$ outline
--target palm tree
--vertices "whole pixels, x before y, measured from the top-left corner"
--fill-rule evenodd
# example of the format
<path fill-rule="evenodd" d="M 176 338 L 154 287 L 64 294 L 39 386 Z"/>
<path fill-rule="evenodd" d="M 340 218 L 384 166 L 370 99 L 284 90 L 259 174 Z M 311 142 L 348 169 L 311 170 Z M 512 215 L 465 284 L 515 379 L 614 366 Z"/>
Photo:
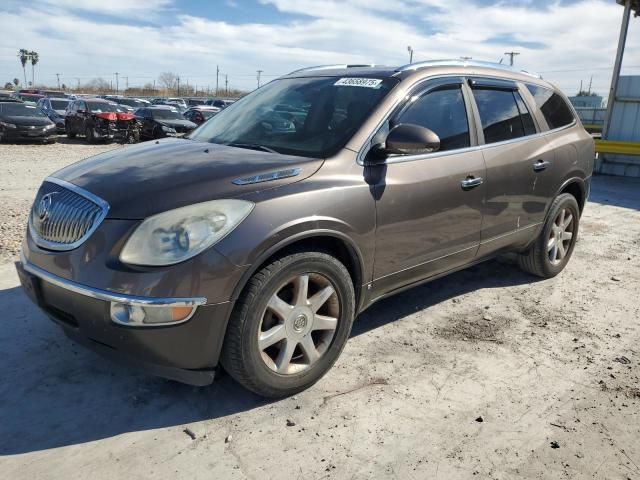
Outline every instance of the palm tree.
<path fill-rule="evenodd" d="M 34 51 L 29 52 L 32 68 L 32 85 L 36 86 L 35 85 L 34 76 L 34 66 L 38 63 L 39 59 L 38 53 Z"/>
<path fill-rule="evenodd" d="M 25 69 L 27 62 L 30 58 L 30 54 L 28 50 L 24 49 L 20 49 L 18 55 L 19 58 L 23 67 L 24 81 L 25 85 L 27 83 L 26 74 L 26 69 Z"/>
<path fill-rule="evenodd" d="M 21 81 L 17 78 L 14 78 L 13 80 L 13 84 L 17 87 L 19 86 L 20 82 Z"/>

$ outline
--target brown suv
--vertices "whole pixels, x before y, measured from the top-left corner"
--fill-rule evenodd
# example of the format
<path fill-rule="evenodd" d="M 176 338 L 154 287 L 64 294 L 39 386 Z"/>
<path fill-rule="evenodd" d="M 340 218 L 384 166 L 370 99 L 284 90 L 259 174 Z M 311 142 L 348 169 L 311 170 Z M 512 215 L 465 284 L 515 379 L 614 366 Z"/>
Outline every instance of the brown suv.
<path fill-rule="evenodd" d="M 548 278 L 564 269 L 576 243 L 580 215 L 588 196 L 595 146 L 562 93 L 537 76 L 492 64 L 442 61 L 392 67 L 346 65 L 303 69 L 271 82 L 222 111 L 184 139 L 165 139 L 105 153 L 64 168 L 44 181 L 35 199 L 18 269 L 24 287 L 34 301 L 74 339 L 108 355 L 138 364 L 151 373 L 201 386 L 211 382 L 218 362 L 240 383 L 263 396 L 285 396 L 309 387 L 328 371 L 346 344 L 354 318 L 378 299 L 508 251 L 518 252 L 525 271 Z"/>

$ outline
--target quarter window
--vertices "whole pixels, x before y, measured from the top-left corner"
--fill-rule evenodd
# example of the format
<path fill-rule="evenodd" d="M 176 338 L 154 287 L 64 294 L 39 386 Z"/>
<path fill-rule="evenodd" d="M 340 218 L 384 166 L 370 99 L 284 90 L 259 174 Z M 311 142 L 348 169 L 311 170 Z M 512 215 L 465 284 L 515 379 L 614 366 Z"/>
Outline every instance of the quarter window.
<path fill-rule="evenodd" d="M 534 133 L 535 129 L 531 116 L 527 110 L 518 93 L 511 90 L 483 89 L 477 88 L 473 90 L 481 121 L 486 144 L 519 138 Z"/>
<path fill-rule="evenodd" d="M 400 115 L 391 126 L 404 123 L 419 125 L 434 131 L 440 138 L 440 151 L 464 148 L 470 146 L 470 139 L 467 115 L 464 100 L 460 86 L 453 88 L 432 91 L 420 97 L 412 97 L 409 105 Z"/>
<path fill-rule="evenodd" d="M 529 84 L 526 86 L 534 98 L 537 106 L 541 111 L 551 129 L 559 128 L 571 124 L 574 120 L 573 114 L 563 98 L 551 89 Z"/>

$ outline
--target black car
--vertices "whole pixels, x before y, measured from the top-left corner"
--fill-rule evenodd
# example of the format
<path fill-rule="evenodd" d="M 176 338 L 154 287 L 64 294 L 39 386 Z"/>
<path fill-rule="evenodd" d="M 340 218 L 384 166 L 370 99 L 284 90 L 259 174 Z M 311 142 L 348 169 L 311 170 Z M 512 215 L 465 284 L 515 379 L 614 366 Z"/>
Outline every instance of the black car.
<path fill-rule="evenodd" d="M 65 133 L 65 112 L 71 101 L 69 98 L 45 97 L 38 100 L 37 106 L 47 115 L 49 119 L 55 123 L 58 133 Z"/>
<path fill-rule="evenodd" d="M 140 135 L 141 139 L 154 139 L 166 137 L 177 137 L 182 136 L 190 132 L 198 126 L 196 124 L 184 118 L 176 109 L 171 107 L 157 106 L 158 107 L 141 108 L 136 111 L 136 116 L 138 120 L 142 125 Z"/>
<path fill-rule="evenodd" d="M 210 118 L 217 114 L 220 110 L 220 108 L 209 106 L 201 105 L 199 106 L 191 107 L 183 114 L 184 118 L 197 124 L 200 125 Z"/>
<path fill-rule="evenodd" d="M 98 140 L 112 140 L 116 136 L 117 130 L 117 119 L 118 108 L 116 104 L 100 98 L 88 98 L 73 101 L 66 110 L 65 124 L 66 132 L 68 138 L 75 138 L 77 134 L 84 135 L 89 143 L 94 143 Z"/>
<path fill-rule="evenodd" d="M 10 101 L 0 101 L 0 141 L 33 140 L 40 141 L 44 143 L 56 143 L 56 132 L 55 125 L 42 110 L 33 105 L 29 105 L 22 102 Z"/>

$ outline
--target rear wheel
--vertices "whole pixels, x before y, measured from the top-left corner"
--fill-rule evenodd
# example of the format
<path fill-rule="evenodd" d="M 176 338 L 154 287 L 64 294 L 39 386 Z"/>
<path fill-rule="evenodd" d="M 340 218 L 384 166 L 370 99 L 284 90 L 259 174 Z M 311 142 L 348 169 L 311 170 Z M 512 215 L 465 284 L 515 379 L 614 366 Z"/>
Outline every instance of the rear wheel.
<path fill-rule="evenodd" d="M 65 124 L 65 129 L 67 138 L 72 139 L 76 138 L 76 133 L 73 132 L 68 124 Z"/>
<path fill-rule="evenodd" d="M 545 278 L 551 278 L 558 274 L 564 269 L 572 254 L 578 235 L 580 212 L 576 199 L 570 194 L 561 194 L 555 199 L 550 208 L 548 217 L 540 234 L 536 241 L 529 251 L 519 257 L 519 265 L 526 272 Z"/>
<path fill-rule="evenodd" d="M 228 326 L 222 353 L 222 364 L 231 376 L 247 388 L 265 397 L 281 397 L 294 394 L 311 386 L 329 370 L 340 354 L 348 338 L 353 320 L 355 308 L 355 299 L 352 281 L 344 265 L 330 255 L 318 251 L 293 254 L 274 261 L 258 272 L 252 277 L 236 305 Z"/>
<path fill-rule="evenodd" d="M 93 128 L 87 127 L 86 126 L 85 132 L 85 136 L 88 143 L 93 144 L 96 142 L 96 141 Z"/>

